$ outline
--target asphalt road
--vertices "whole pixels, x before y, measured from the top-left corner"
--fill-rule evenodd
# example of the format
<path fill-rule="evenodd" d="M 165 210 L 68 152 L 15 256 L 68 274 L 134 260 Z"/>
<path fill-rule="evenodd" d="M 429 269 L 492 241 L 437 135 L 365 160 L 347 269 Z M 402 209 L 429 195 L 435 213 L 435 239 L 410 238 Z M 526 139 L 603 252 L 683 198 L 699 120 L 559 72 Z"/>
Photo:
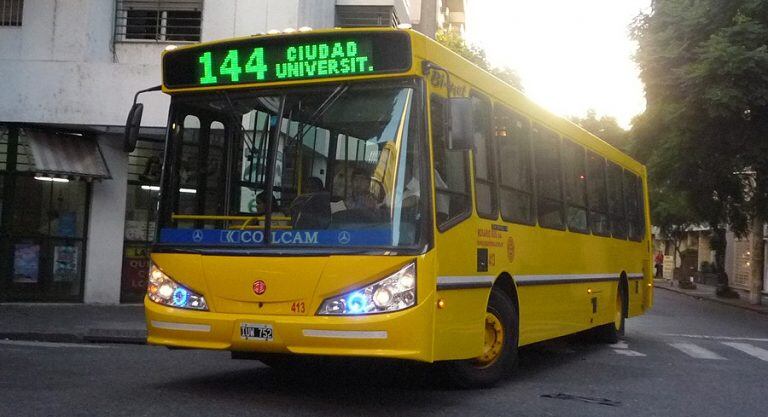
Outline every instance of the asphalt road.
<path fill-rule="evenodd" d="M 402 416 L 411 415 L 480 416 L 503 415 L 550 416 L 768 416 L 768 316 L 664 291 L 657 290 L 656 307 L 647 315 L 629 320 L 627 335 L 615 346 L 591 344 L 577 337 L 522 349 L 519 370 L 507 381 L 493 389 L 465 391 L 447 388 L 436 374 L 427 369 L 395 363 L 334 363 L 305 368 L 293 375 L 277 372 L 254 361 L 231 360 L 226 352 L 172 351 L 157 347 L 126 345 L 85 345 L 0 341 L 0 416 L 84 416 L 105 415 L 124 416 L 329 415 L 371 415 Z"/>

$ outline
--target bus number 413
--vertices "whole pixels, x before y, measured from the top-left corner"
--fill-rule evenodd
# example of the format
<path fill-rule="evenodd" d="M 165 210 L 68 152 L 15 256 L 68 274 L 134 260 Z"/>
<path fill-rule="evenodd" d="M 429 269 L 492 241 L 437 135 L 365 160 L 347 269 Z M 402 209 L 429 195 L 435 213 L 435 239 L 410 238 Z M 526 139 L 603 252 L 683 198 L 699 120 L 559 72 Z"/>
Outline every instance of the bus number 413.
<path fill-rule="evenodd" d="M 304 301 L 300 301 L 296 302 L 293 302 L 291 306 L 291 311 L 295 313 L 305 313 L 306 310 Z"/>
<path fill-rule="evenodd" d="M 231 82 L 239 82 L 241 73 L 251 74 L 256 74 L 256 80 L 264 80 L 268 68 L 264 61 L 264 48 L 258 47 L 252 51 L 243 69 L 240 67 L 239 52 L 237 49 L 229 50 L 224 60 L 218 69 L 218 75 L 223 77 L 228 75 Z M 212 52 L 205 52 L 199 57 L 198 61 L 203 67 L 203 75 L 200 79 L 200 84 L 214 84 L 218 83 L 218 78 L 214 73 L 214 65 Z"/>

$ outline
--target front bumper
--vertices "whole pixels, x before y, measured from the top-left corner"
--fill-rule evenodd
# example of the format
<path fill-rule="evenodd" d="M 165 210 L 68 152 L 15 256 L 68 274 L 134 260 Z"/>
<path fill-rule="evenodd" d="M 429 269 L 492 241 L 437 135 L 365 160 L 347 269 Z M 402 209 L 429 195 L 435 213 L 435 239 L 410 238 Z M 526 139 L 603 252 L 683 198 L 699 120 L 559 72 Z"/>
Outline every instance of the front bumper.
<path fill-rule="evenodd" d="M 432 362 L 434 299 L 430 296 L 414 307 L 399 312 L 364 316 L 333 317 L 306 315 L 264 315 L 234 314 L 178 309 L 157 304 L 144 298 L 149 344 L 177 347 L 271 353 L 287 353 L 313 355 L 354 356 L 407 359 Z M 244 340 L 240 334 L 240 323 L 270 324 L 273 328 L 273 341 Z"/>

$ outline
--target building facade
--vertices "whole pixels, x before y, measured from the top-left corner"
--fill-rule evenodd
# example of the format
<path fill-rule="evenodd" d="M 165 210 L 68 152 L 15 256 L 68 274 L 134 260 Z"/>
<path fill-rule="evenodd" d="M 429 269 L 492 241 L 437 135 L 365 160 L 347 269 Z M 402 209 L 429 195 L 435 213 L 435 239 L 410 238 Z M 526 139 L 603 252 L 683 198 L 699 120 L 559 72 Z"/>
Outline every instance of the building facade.
<path fill-rule="evenodd" d="M 392 26 L 410 22 L 416 12 L 422 21 L 441 21 L 436 15 L 428 19 L 419 0 L 240 0 L 222 1 L 200 0 L 0 0 L 0 223 L 0 302 L 33 301 L 102 303 L 139 302 L 143 297 L 147 267 L 147 251 L 153 230 L 169 98 L 160 92 L 141 95 L 145 107 L 139 146 L 130 154 L 123 152 L 123 126 L 136 92 L 161 83 L 160 54 L 168 46 L 307 26 L 315 29 L 342 26 Z"/>

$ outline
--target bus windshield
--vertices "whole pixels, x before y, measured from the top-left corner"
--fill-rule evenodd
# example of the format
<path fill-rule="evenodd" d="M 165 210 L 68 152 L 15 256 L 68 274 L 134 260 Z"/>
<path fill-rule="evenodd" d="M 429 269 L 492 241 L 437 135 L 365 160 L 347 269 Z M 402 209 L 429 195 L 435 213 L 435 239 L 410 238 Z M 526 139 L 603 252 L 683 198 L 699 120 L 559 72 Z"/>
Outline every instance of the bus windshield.
<path fill-rule="evenodd" d="M 421 197 L 421 190 L 428 190 L 422 162 L 424 145 L 420 109 L 414 107 L 416 90 L 413 86 L 357 83 L 281 91 L 267 94 L 255 92 L 235 93 L 220 92 L 174 99 L 172 123 L 167 150 L 159 239 L 160 244 L 238 246 L 387 247 L 418 247 L 426 234 L 427 199 Z"/>

